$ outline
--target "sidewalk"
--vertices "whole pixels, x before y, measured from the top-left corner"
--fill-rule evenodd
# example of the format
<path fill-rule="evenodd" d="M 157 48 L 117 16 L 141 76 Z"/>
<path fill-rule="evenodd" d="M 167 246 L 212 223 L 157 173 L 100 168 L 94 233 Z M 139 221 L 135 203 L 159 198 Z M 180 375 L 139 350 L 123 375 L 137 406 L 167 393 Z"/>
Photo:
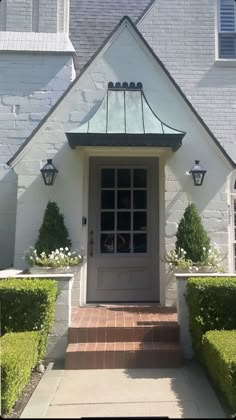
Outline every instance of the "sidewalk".
<path fill-rule="evenodd" d="M 226 418 L 214 392 L 208 382 L 200 366 L 194 362 L 186 364 L 183 368 L 173 369 L 142 369 L 84 370 L 70 370 L 66 371 L 54 368 L 50 365 L 22 414 L 20 418 L 69 418 L 92 417 L 131 417 L 166 416 L 172 418 Z"/>

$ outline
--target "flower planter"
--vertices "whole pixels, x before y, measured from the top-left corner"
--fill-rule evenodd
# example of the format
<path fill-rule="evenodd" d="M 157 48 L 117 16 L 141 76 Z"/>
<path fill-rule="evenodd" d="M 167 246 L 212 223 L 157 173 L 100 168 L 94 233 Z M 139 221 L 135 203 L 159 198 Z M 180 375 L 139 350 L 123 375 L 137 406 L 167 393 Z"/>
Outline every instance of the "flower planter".
<path fill-rule="evenodd" d="M 79 271 L 81 266 L 79 265 L 72 266 L 66 267 L 48 267 L 38 266 L 36 265 L 28 268 L 29 274 L 50 274 L 48 275 L 55 274 L 74 273 L 74 274 L 78 272 Z"/>
<path fill-rule="evenodd" d="M 187 274 L 185 273 L 194 274 L 202 273 L 200 274 L 209 273 L 218 273 L 218 269 L 216 267 L 206 266 L 201 266 L 199 267 L 193 267 L 193 269 L 186 269 L 178 267 L 174 268 L 173 270 L 174 274 L 182 274 L 180 273 Z"/>

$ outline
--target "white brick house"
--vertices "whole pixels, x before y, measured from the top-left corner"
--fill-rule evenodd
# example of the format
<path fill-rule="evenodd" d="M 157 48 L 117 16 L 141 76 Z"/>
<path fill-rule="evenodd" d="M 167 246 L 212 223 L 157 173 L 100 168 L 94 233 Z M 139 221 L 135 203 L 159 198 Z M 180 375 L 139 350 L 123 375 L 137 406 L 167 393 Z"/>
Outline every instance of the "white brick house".
<path fill-rule="evenodd" d="M 221 249 L 226 269 L 232 273 L 235 269 L 234 207 L 236 146 L 236 8 L 234 0 L 192 0 L 118 1 L 115 6 L 108 0 L 99 4 L 94 0 L 85 3 L 81 0 L 55 0 L 48 2 L 40 0 L 2 0 L 0 7 L 0 155 L 1 162 L 0 180 L 0 266 L 24 267 L 23 252 L 35 242 L 46 204 L 50 200 L 56 201 L 64 214 L 74 248 L 83 247 L 87 258 L 82 270 L 81 303 L 96 301 L 158 301 L 172 304 L 175 295 L 174 284 L 168 277 L 163 259 L 166 250 L 174 246 L 177 225 L 188 203 L 193 200 L 199 209 L 212 242 L 216 242 Z M 47 159 L 52 159 L 59 172 L 54 186 L 44 186 L 40 171 Z M 198 159 L 207 172 L 203 185 L 197 188 L 188 172 Z M 134 82 L 133 88 L 126 84 L 114 89 L 108 82 Z M 118 21 L 126 14 L 131 16 Z"/>

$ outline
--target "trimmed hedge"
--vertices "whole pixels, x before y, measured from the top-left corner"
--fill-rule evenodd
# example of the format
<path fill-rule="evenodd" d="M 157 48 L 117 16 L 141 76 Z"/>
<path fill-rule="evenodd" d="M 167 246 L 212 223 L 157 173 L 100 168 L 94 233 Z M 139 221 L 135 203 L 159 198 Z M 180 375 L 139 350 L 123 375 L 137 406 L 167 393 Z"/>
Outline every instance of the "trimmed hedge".
<path fill-rule="evenodd" d="M 0 341 L 1 349 L 1 397 L 2 413 L 10 413 L 14 405 L 27 383 L 31 375 L 32 369 L 36 366 L 39 357 L 38 352 L 40 338 L 40 334 L 37 332 L 26 332 L 22 333 L 9 333 L 2 337 Z"/>
<path fill-rule="evenodd" d="M 57 295 L 57 282 L 53 280 L 40 279 L 8 279 L 0 281 L 1 324 L 2 335 L 9 332 L 40 331 L 39 356 L 40 360 L 45 356 L 47 340 L 48 335 L 52 327 L 54 319 L 55 303 Z"/>
<path fill-rule="evenodd" d="M 211 330 L 229 330 L 236 329 L 236 277 L 211 277 L 203 278 L 189 278 L 187 284 L 186 299 L 189 306 L 190 322 L 190 330 L 192 337 L 193 348 L 201 360 L 202 340 L 203 334 Z"/>
<path fill-rule="evenodd" d="M 234 413 L 236 412 L 236 329 L 231 331 L 208 331 L 203 337 L 202 344 L 203 348 L 202 348 L 205 364 L 210 376 L 217 387 L 222 392 Z"/>

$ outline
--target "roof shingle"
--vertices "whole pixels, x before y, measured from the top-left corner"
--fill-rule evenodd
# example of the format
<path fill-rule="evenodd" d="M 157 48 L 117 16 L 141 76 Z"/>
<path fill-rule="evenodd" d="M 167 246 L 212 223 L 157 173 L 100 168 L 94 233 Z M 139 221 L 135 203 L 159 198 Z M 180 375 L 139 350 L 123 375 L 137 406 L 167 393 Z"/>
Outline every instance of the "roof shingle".
<path fill-rule="evenodd" d="M 75 48 L 78 59 L 78 68 L 80 71 L 101 45 L 106 38 L 123 17 L 124 16 L 129 16 L 132 21 L 136 22 L 145 11 L 152 4 L 154 0 L 70 0 L 70 38 Z"/>

